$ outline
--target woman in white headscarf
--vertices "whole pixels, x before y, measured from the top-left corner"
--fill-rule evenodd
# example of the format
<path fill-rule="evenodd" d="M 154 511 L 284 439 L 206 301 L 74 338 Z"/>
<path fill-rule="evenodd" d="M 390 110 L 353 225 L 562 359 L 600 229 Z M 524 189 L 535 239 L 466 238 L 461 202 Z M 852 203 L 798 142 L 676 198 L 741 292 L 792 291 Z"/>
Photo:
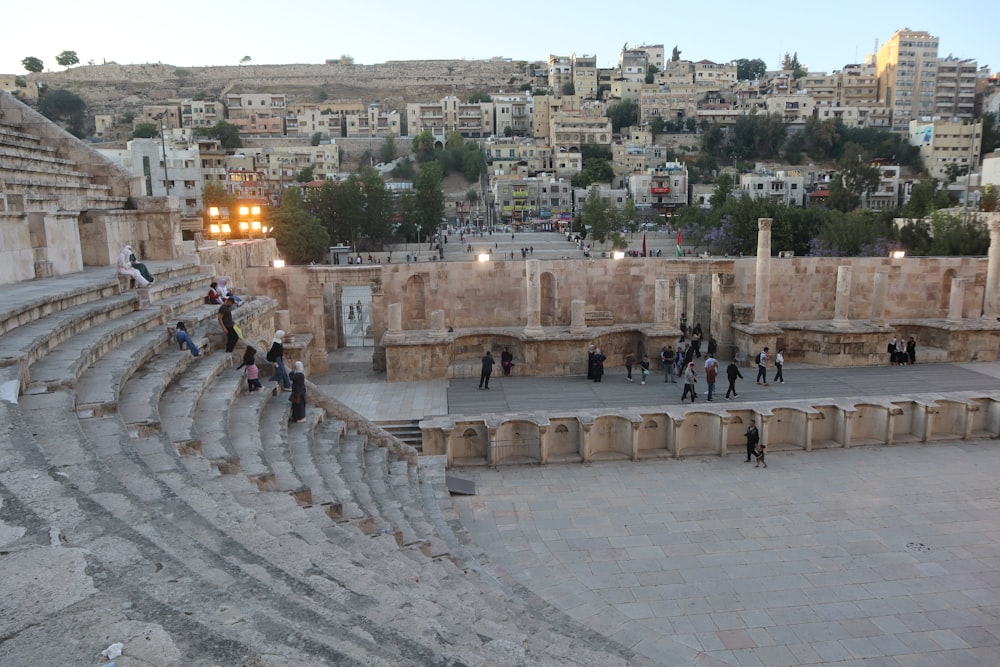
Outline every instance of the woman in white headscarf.
<path fill-rule="evenodd" d="M 277 330 L 272 341 L 272 343 L 266 355 L 266 359 L 274 365 L 274 372 L 269 381 L 274 382 L 280 382 L 284 391 L 291 391 L 291 382 L 283 358 L 283 339 L 286 333 L 282 330 Z"/>
<path fill-rule="evenodd" d="M 291 392 L 289 400 L 292 404 L 290 421 L 300 423 L 305 422 L 306 392 L 304 369 L 302 361 L 295 361 L 295 370 L 290 374 L 291 384 Z"/>
<path fill-rule="evenodd" d="M 142 271 L 147 268 L 145 266 L 135 262 L 135 258 L 131 245 L 126 245 L 120 254 L 117 261 L 117 273 L 121 275 L 127 275 L 134 279 L 136 283 L 139 287 L 147 287 L 152 281 L 152 277 L 145 278 Z M 144 272 L 148 274 L 148 269 Z"/>

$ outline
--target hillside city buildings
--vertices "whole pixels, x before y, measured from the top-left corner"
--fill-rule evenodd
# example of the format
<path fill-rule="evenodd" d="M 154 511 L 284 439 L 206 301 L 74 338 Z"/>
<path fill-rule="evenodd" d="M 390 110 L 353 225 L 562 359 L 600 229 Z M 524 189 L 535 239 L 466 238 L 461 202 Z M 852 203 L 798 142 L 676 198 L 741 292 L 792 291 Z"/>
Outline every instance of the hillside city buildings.
<path fill-rule="evenodd" d="M 766 71 L 753 80 L 739 78 L 739 64 L 684 60 L 661 45 L 624 46 L 615 67 L 599 68 L 596 54 L 552 55 L 529 71 L 532 90 L 498 91 L 471 102 L 453 94 L 431 101 L 413 101 L 398 109 L 359 99 L 300 102 L 281 92 L 228 92 L 219 99 L 166 99 L 144 106 L 133 122 L 153 123 L 163 131 L 161 140 L 136 139 L 106 153 L 145 179 L 148 193 L 179 196 L 184 214 L 195 216 L 201 209 L 200 192 L 205 183 L 217 179 L 236 195 L 277 203 L 283 190 L 311 167 L 314 180 L 338 179 L 343 156 L 367 153 L 373 164 L 379 147 L 390 136 L 404 140 L 428 131 L 442 145 L 451 132 L 482 145 L 489 168 L 488 190 L 481 197 L 493 203 L 497 221 L 520 223 L 570 219 L 580 203 L 568 182 L 583 169 L 583 147 L 594 146 L 610 151 L 615 178 L 601 195 L 617 205 L 619 190 L 639 209 L 649 209 L 664 216 L 687 204 L 705 205 L 706 192 L 694 192 L 681 156 L 697 150 L 699 128 L 712 125 L 727 128 L 748 114 L 777 114 L 792 133 L 801 130 L 810 119 L 839 121 L 849 128 L 875 128 L 905 135 L 920 151 L 930 175 L 938 179 L 978 170 L 980 164 L 997 158 L 981 155 L 983 125 L 974 121 L 984 112 L 1000 110 L 997 78 L 973 59 L 939 55 L 937 36 L 905 28 L 897 31 L 862 63 L 851 63 L 834 72 Z M 740 165 L 739 190 L 747 196 L 765 197 L 798 207 L 822 200 L 831 175 L 811 167 Z M 908 190 L 898 166 L 878 165 L 894 172 L 863 205 L 881 209 L 901 204 Z M 196 130 L 212 127 L 223 120 L 235 126 L 247 147 L 233 152 L 196 136 Z M 625 100 L 636 103 L 637 125 L 614 133 L 607 108 Z M 99 115 L 98 135 L 112 131 L 114 118 Z M 24 83 L 9 77 L 0 77 L 5 89 Z M 995 164 L 983 165 L 984 175 L 999 171 Z"/>

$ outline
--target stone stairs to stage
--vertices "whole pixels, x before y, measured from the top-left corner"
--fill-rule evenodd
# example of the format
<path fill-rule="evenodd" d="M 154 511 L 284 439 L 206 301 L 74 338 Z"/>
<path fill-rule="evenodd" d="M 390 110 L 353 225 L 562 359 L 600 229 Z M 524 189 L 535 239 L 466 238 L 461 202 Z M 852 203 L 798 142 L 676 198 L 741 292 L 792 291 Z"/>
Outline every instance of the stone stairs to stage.
<path fill-rule="evenodd" d="M 290 423 L 288 393 L 268 391 L 248 393 L 237 355 L 220 352 L 213 307 L 201 304 L 204 282 L 197 266 L 153 271 L 159 279 L 147 290 L 118 293 L 117 278 L 107 270 L 11 285 L 0 296 L 0 412 L 6 425 L 0 442 L 0 581 L 11 582 L 0 606 L 0 664 L 89 664 L 111 642 L 122 641 L 126 657 L 152 664 L 328 665 L 531 664 L 626 665 L 632 652 L 588 631 L 533 597 L 497 581 L 478 562 L 456 520 L 444 482 L 445 457 L 417 457 L 414 451 L 310 386 L 306 423 Z M 254 331 L 271 330 L 274 302 L 251 298 L 233 314 Z M 200 358 L 178 349 L 165 326 L 184 318 L 204 350 Z"/>

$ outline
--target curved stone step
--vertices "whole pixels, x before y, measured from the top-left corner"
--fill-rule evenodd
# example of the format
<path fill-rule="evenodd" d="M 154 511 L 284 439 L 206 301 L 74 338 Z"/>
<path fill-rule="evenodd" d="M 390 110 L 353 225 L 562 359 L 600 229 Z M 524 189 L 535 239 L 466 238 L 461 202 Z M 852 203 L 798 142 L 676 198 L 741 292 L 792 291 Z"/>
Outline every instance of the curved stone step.
<path fill-rule="evenodd" d="M 65 341 L 29 367 L 29 392 L 46 391 L 59 386 L 75 386 L 80 376 L 110 351 L 118 348 L 124 343 L 136 337 L 145 337 L 162 326 L 162 314 L 155 310 L 136 310 L 123 313 L 113 319 L 93 324 Z M 44 324 L 47 318 L 38 322 Z"/>
<path fill-rule="evenodd" d="M 388 478 L 389 463 L 386 448 L 368 445 L 362 452 L 366 478 L 374 500 L 378 506 L 380 515 L 391 524 L 394 533 L 398 534 L 401 546 L 408 546 L 421 544 L 423 540 L 417 533 L 409 521 L 391 490 L 391 485 Z"/>
<path fill-rule="evenodd" d="M 215 354 L 199 357 L 198 363 L 193 364 L 164 391 L 160 398 L 159 411 L 161 428 L 178 450 L 185 453 L 199 452 L 216 466 L 221 474 L 238 473 L 238 461 L 233 453 L 226 448 L 226 443 L 200 439 L 195 424 L 195 412 L 202 395 L 219 373 L 232 366 L 232 354 Z"/>
<path fill-rule="evenodd" d="M 365 474 L 364 467 L 364 453 L 367 437 L 356 434 L 348 433 L 340 440 L 339 457 L 342 468 L 342 475 L 350 489 L 358 505 L 371 522 L 371 529 L 376 534 L 391 534 L 393 528 L 381 513 Z"/>
<path fill-rule="evenodd" d="M 435 558 L 445 556 L 450 553 L 450 549 L 437 533 L 433 524 L 424 513 L 418 473 L 418 466 L 405 461 L 395 461 L 390 464 L 390 475 L 391 489 L 402 510 L 406 515 L 410 524 L 426 545 L 421 549 L 429 556 Z"/>
<path fill-rule="evenodd" d="M 340 442 L 346 432 L 346 424 L 338 420 L 328 419 L 314 431 L 312 458 L 316 467 L 324 482 L 324 487 L 330 491 L 340 506 L 341 518 L 346 521 L 359 522 L 365 520 L 366 515 L 358 503 L 345 477 L 339 459 Z"/>

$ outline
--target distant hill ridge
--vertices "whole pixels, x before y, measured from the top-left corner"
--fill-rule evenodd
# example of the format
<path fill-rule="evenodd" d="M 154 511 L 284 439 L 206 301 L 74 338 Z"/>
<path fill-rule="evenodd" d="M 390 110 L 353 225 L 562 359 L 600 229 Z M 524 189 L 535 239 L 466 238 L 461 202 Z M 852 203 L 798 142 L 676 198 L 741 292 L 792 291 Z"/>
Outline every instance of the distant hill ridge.
<path fill-rule="evenodd" d="M 113 64 L 80 66 L 59 72 L 47 72 L 29 75 L 33 80 L 54 87 L 73 90 L 87 101 L 91 113 L 107 113 L 131 110 L 138 106 L 172 98 L 189 98 L 200 94 L 216 99 L 230 91 L 286 93 L 292 102 L 319 102 L 321 91 L 331 100 L 360 98 L 365 102 L 377 102 L 395 108 L 407 102 L 434 101 L 447 94 L 455 94 L 464 99 L 473 89 L 491 92 L 516 90 L 524 83 L 535 83 L 530 74 L 531 69 L 503 59 L 477 60 L 398 60 L 369 65 L 315 64 L 253 64 L 226 66 L 182 67 L 166 64 Z"/>

